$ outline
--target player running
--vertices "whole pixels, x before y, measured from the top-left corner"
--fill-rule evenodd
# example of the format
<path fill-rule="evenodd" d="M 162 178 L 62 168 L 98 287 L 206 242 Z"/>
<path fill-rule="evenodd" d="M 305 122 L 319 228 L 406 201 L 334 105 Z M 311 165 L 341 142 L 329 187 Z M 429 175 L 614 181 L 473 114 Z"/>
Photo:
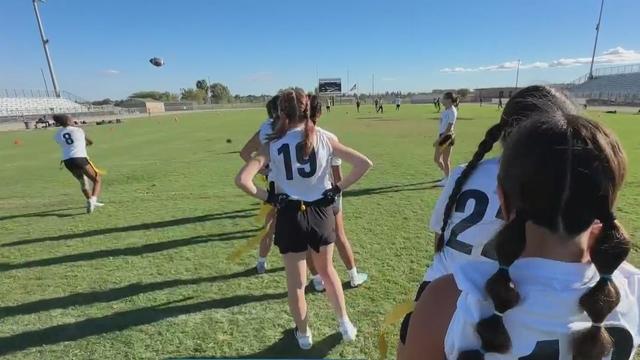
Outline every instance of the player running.
<path fill-rule="evenodd" d="M 277 106 L 280 95 L 276 95 L 267 102 L 266 107 L 268 117 L 260 126 L 258 131 L 249 139 L 240 152 L 240 156 L 245 162 L 249 162 L 252 158 L 254 154 L 258 152 L 261 146 L 268 143 L 268 136 L 272 133 L 277 123 L 278 115 L 278 110 Z M 273 237 L 275 229 L 275 209 L 271 209 L 266 216 L 264 225 L 267 230 L 265 236 L 261 239 L 258 252 L 258 259 L 256 265 L 257 274 L 262 274 L 266 272 L 267 268 L 267 258 L 273 243 Z M 268 167 L 260 171 L 268 180 Z"/>
<path fill-rule="evenodd" d="M 492 246 L 486 246 L 504 224 L 496 184 L 500 162 L 500 156 L 484 159 L 485 155 L 491 151 L 495 143 L 499 141 L 504 145 L 513 131 L 536 114 L 574 114 L 577 108 L 562 93 L 545 86 L 531 86 L 518 91 L 508 102 L 499 122 L 488 129 L 469 163 L 458 167 L 454 170 L 439 198 L 433 211 L 429 227 L 435 234 L 436 253 L 432 263 L 425 273 L 423 281 L 419 287 L 414 301 L 417 301 L 430 282 L 453 271 L 467 262 L 480 260 L 495 261 L 495 256 Z M 402 322 L 400 335 L 399 354 L 405 341 L 411 313 Z"/>
<path fill-rule="evenodd" d="M 579 116 L 559 113 L 553 115 L 542 113 L 516 129 L 504 147 L 498 178 L 498 188 L 503 216 L 508 221 L 495 237 L 496 262 L 477 261 L 468 263 L 430 284 L 419 301 L 409 327 L 406 350 L 401 359 L 631 359 L 640 340 L 639 295 L 640 271 L 626 262 L 631 246 L 630 240 L 614 215 L 615 203 L 626 173 L 626 158 L 621 145 L 614 135 L 595 122 Z"/>
<path fill-rule="evenodd" d="M 309 99 L 301 89 L 283 91 L 279 102 L 280 120 L 274 133 L 270 137 L 270 143 L 262 147 L 258 155 L 243 167 L 236 178 L 236 185 L 250 195 L 274 205 L 277 209 L 275 242 L 283 256 L 287 278 L 288 297 L 289 307 L 296 326 L 295 335 L 301 349 L 311 349 L 312 337 L 308 324 L 307 306 L 304 293 L 307 273 L 306 256 L 308 249 L 312 249 L 313 262 L 325 283 L 326 293 L 339 321 L 339 329 L 345 341 L 355 340 L 357 330 L 348 317 L 341 283 L 332 262 L 333 246 L 335 239 L 335 219 L 331 207 L 338 195 L 362 177 L 371 166 L 371 162 L 363 155 L 343 145 L 323 130 L 315 126 L 309 116 Z M 331 159 L 334 155 L 341 158 L 354 166 L 349 174 L 336 184 L 331 184 Z M 270 169 L 270 180 L 274 184 L 268 192 L 255 186 L 252 179 L 268 162 Z"/>
<path fill-rule="evenodd" d="M 452 148 L 455 143 L 454 127 L 457 119 L 457 107 L 459 102 L 459 98 L 451 92 L 446 92 L 443 96 L 442 102 L 445 106 L 445 110 L 441 115 L 440 120 L 439 135 L 433 145 L 435 149 L 434 154 L 434 161 L 444 174 L 444 178 L 436 185 L 441 186 L 445 186 L 450 173 L 450 159 Z"/>
<path fill-rule="evenodd" d="M 74 122 L 72 116 L 65 114 L 57 114 L 53 116 L 53 121 L 61 127 L 56 133 L 54 137 L 55 141 L 60 145 L 62 152 L 62 161 L 68 170 L 80 183 L 82 192 L 86 200 L 86 209 L 87 213 L 92 213 L 96 208 L 105 205 L 97 201 L 101 191 L 102 180 L 101 176 L 93 165 L 89 160 L 86 147 L 92 145 L 93 141 L 86 137 L 85 132 L 79 127 L 71 126 Z M 91 186 L 88 185 L 91 181 Z"/>
<path fill-rule="evenodd" d="M 336 219 L 336 245 L 339 255 L 347 269 L 351 287 L 358 287 L 368 280 L 368 276 L 366 273 L 359 273 L 356 268 L 355 257 L 353 253 L 351 245 L 346 235 L 342 206 L 342 195 L 340 194 L 333 205 L 332 209 Z M 312 275 L 312 283 L 316 291 L 324 291 L 324 282 L 313 265 L 313 261 L 311 258 L 311 252 L 308 252 L 307 260 L 307 264 Z M 322 105 L 317 95 L 310 96 L 310 120 L 316 125 L 322 114 Z M 341 165 L 342 160 L 338 157 L 332 157 L 331 162 L 331 171 L 332 183 L 339 183 L 342 179 Z M 326 133 L 337 140 L 335 135 L 325 130 Z"/>

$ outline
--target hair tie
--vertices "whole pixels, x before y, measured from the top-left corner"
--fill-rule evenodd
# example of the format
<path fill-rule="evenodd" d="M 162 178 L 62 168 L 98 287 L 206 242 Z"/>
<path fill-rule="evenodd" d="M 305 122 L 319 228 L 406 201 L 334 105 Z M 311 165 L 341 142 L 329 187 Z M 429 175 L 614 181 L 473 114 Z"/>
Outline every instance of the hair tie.
<path fill-rule="evenodd" d="M 499 268 L 500 270 L 504 270 L 509 271 L 509 266 L 504 265 L 500 265 Z"/>
<path fill-rule="evenodd" d="M 504 315 L 504 313 L 502 313 L 496 310 L 494 310 L 494 314 L 502 318 Z"/>
<path fill-rule="evenodd" d="M 612 275 L 613 274 L 601 274 L 600 277 L 600 279 L 608 281 L 612 281 L 613 280 Z"/>
<path fill-rule="evenodd" d="M 597 327 L 603 327 L 603 323 L 602 322 L 600 323 L 592 323 L 592 325 L 590 326 Z"/>

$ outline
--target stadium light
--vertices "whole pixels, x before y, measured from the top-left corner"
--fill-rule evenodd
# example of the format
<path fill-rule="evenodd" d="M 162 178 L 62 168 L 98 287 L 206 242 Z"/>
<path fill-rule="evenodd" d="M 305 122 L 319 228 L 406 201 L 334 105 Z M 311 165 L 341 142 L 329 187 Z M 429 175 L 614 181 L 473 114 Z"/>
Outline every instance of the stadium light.
<path fill-rule="evenodd" d="M 589 79 L 593 79 L 594 78 L 593 74 L 593 70 L 595 58 L 598 39 L 601 22 L 604 3 L 604 0 L 601 1 L 601 6 L 598 21 L 596 27 L 596 35 L 593 49 L 592 58 L 590 66 Z"/>
<path fill-rule="evenodd" d="M 38 3 L 40 2 L 44 3 L 46 1 L 40 0 L 33 0 L 33 5 L 40 34 L 48 66 L 51 78 L 54 91 L 55 97 L 59 98 L 61 94 L 60 93 L 53 66 L 51 58 L 48 47 L 49 40 L 45 36 L 43 27 L 39 12 Z"/>

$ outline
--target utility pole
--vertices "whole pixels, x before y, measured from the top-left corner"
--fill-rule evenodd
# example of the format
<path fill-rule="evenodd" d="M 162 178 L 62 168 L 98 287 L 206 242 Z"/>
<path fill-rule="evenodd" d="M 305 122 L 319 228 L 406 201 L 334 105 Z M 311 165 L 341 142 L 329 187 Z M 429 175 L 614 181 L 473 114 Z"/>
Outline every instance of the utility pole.
<path fill-rule="evenodd" d="M 375 80 L 373 72 L 372 75 L 372 90 L 371 95 L 374 96 L 375 94 Z"/>
<path fill-rule="evenodd" d="M 596 26 L 596 35 L 593 50 L 592 57 L 589 74 L 589 79 L 593 79 L 594 78 L 593 74 L 593 70 L 595 58 L 598 39 L 601 22 L 604 4 L 604 0 L 602 0 L 601 3 L 600 14 L 599 12 L 598 22 Z"/>
<path fill-rule="evenodd" d="M 519 71 L 521 62 L 519 58 L 518 61 L 516 74 L 516 78 L 515 87 L 517 91 L 519 79 Z"/>
<path fill-rule="evenodd" d="M 54 90 L 55 97 L 60 97 L 60 93 L 54 70 L 51 58 L 48 47 L 49 40 L 45 36 L 43 27 L 39 12 L 38 3 L 42 0 L 33 0 L 33 5 L 38 25 L 45 54 Z"/>
<path fill-rule="evenodd" d="M 48 97 L 49 95 L 48 90 L 48 86 L 46 80 L 46 76 L 45 78 L 44 72 L 42 68 L 40 68 L 42 77 L 43 79 L 43 81 L 45 88 L 47 96 Z"/>

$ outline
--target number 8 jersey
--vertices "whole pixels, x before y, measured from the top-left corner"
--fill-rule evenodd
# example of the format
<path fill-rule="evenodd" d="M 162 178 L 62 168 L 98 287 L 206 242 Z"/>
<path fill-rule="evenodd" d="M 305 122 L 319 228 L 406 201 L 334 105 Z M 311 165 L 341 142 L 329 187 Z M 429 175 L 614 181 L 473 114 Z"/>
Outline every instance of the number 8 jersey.
<path fill-rule="evenodd" d="M 73 158 L 84 158 L 88 157 L 86 147 L 85 132 L 80 128 L 72 126 L 60 128 L 56 133 L 54 139 L 60 146 L 62 150 L 62 160 Z"/>
<path fill-rule="evenodd" d="M 323 192 L 331 187 L 331 160 L 333 156 L 333 150 L 329 139 L 336 139 L 334 134 L 317 127 L 314 134 L 315 138 L 313 150 L 306 159 L 304 155 L 304 127 L 289 130 L 282 138 L 274 140 L 269 144 L 270 161 L 269 166 L 270 170 L 269 179 L 275 182 L 277 192 L 289 195 L 292 199 L 308 201 L 314 201 L 321 198 Z"/>
<path fill-rule="evenodd" d="M 491 158 L 480 162 L 475 170 L 467 180 L 454 206 L 444 233 L 445 245 L 442 251 L 435 254 L 433 262 L 425 274 L 424 281 L 432 281 L 439 277 L 453 272 L 456 268 L 468 261 L 481 259 L 486 260 L 495 260 L 492 244 L 487 245 L 504 224 L 497 192 L 497 179 L 500 158 Z M 430 223 L 430 230 L 440 234 L 443 221 L 445 208 L 456 181 L 464 169 L 464 165 L 454 169 L 436 204 Z"/>

